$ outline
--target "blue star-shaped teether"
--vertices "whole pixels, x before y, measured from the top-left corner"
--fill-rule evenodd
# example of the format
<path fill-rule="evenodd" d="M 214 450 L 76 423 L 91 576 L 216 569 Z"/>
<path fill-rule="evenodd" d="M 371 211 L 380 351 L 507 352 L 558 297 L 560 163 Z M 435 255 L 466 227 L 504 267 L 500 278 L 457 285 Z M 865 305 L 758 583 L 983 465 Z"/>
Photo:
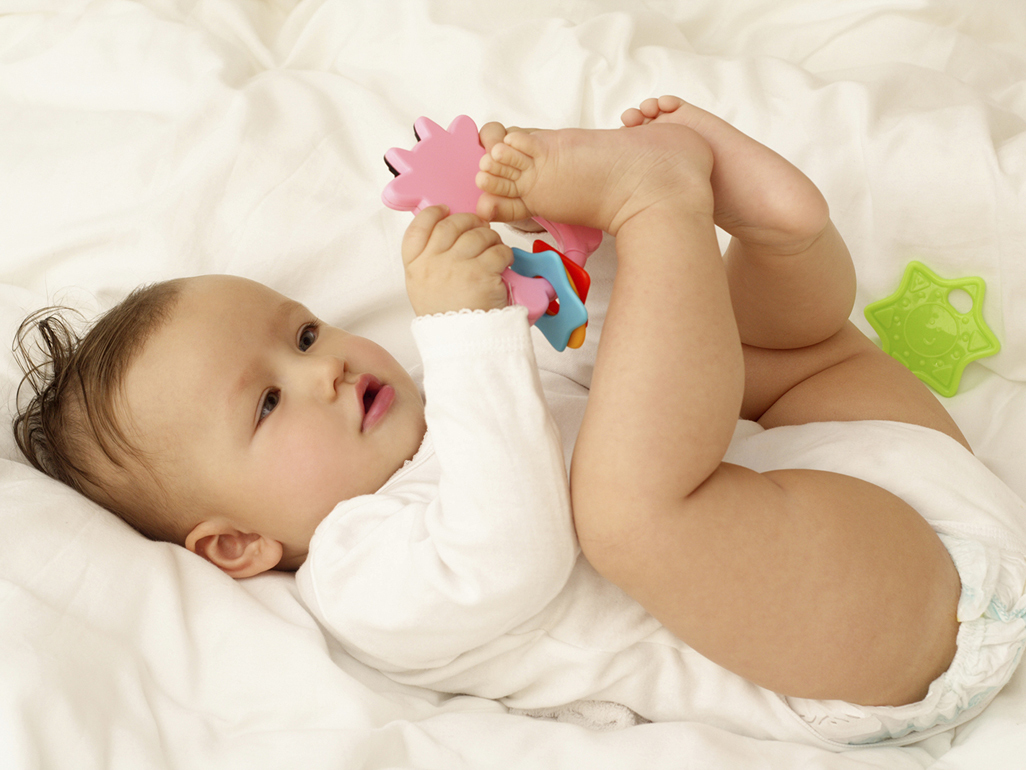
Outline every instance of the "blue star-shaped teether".
<path fill-rule="evenodd" d="M 882 350 L 904 364 L 923 381 L 943 396 L 950 397 L 957 392 L 961 376 L 968 363 L 998 353 L 1000 344 L 983 319 L 982 307 L 985 285 L 981 278 L 942 279 L 920 262 L 912 261 L 907 268 L 896 294 L 867 306 L 864 311 L 866 318 L 880 336 Z M 949 296 L 956 288 L 965 291 L 972 300 L 972 307 L 964 314 L 951 304 Z"/>
<path fill-rule="evenodd" d="M 556 350 L 562 352 L 568 345 L 574 330 L 586 323 L 589 317 L 583 303 L 571 284 L 564 266 L 557 252 L 550 250 L 534 253 L 530 253 L 518 248 L 513 248 L 514 260 L 509 269 L 523 276 L 544 278 L 551 286 L 559 299 L 559 311 L 554 315 L 544 314 L 534 323 Z"/>

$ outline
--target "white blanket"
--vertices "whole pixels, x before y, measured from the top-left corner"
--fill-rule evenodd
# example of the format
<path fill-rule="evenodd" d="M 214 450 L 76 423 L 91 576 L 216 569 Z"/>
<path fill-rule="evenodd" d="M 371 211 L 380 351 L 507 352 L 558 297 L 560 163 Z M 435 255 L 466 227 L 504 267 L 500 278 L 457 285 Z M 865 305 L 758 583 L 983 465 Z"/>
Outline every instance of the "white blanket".
<path fill-rule="evenodd" d="M 407 215 L 382 208 L 379 192 L 391 178 L 381 159 L 388 147 L 412 145 L 412 122 L 423 114 L 444 125 L 458 114 L 519 125 L 606 127 L 646 96 L 673 92 L 721 115 L 797 163 L 823 190 L 854 255 L 861 285 L 854 321 L 870 332 L 860 309 L 895 290 L 907 261 L 918 258 L 946 277 L 978 275 L 988 282 L 983 314 L 1002 342 L 1002 353 L 968 366 L 958 395 L 945 401 L 983 461 L 1021 495 L 1026 495 L 1026 19 L 1020 0 L 735 0 L 520 0 L 0 0 L 0 333 L 8 341 L 25 313 L 54 301 L 76 304 L 91 316 L 140 283 L 186 274 L 225 272 L 252 277 L 304 302 L 324 318 L 387 344 L 404 364 L 416 364 L 398 254 Z M 0 768 L 562 768 L 797 767 L 961 770 L 1020 768 L 1026 755 L 1026 670 L 1021 670 L 980 719 L 914 746 L 835 754 L 804 746 L 744 738 L 698 723 L 645 724 L 607 731 L 518 715 L 487 699 L 442 697 L 395 684 L 346 656 L 324 635 L 297 599 L 290 576 L 272 575 L 237 583 L 179 547 L 148 542 L 109 515 L 24 465 L 6 427 L 0 437 Z M 0 390 L 10 410 L 19 376 L 11 356 L 0 357 Z"/>

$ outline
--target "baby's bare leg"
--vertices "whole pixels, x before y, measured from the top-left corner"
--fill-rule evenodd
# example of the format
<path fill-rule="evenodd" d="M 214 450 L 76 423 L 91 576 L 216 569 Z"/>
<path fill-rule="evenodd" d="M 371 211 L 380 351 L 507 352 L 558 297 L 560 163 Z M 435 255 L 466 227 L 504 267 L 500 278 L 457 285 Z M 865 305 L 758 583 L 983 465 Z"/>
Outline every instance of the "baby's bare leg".
<path fill-rule="evenodd" d="M 623 113 L 625 125 L 672 122 L 692 127 L 710 143 L 715 161 L 711 180 L 716 202 L 715 223 L 733 236 L 725 257 L 742 342 L 756 347 L 782 349 L 802 347 L 826 340 L 845 325 L 854 303 L 855 274 L 848 250 L 829 217 L 828 205 L 818 188 L 798 169 L 781 156 L 714 115 L 669 95 L 644 101 L 640 107 Z"/>
<path fill-rule="evenodd" d="M 707 657 L 761 685 L 789 695 L 895 705 L 918 699 L 953 658 L 959 581 L 946 551 L 924 520 L 896 497 L 870 484 L 840 475 L 797 470 L 760 474 L 721 462 L 738 413 L 743 385 L 742 354 L 724 269 L 714 235 L 708 150 L 687 127 L 659 122 L 616 132 L 556 132 L 506 139 L 508 149 L 494 150 L 478 182 L 491 196 L 486 203 L 506 219 L 532 214 L 605 228 L 617 235 L 618 272 L 598 354 L 586 416 L 577 441 L 571 477 L 575 522 L 584 552 L 598 571 L 627 591 L 677 635 Z"/>
<path fill-rule="evenodd" d="M 574 455 L 589 454 L 588 447 L 634 446 L 665 447 L 659 461 L 630 463 L 637 478 L 658 484 L 669 472 L 688 492 L 698 486 L 720 463 L 733 433 L 744 388 L 743 360 L 726 279 L 712 221 L 711 156 L 707 143 L 695 132 L 676 123 L 606 131 L 575 130 L 511 134 L 484 159 L 477 183 L 485 191 L 479 213 L 497 212 L 503 220 L 539 215 L 552 220 L 601 228 L 617 236 L 618 267 L 593 376 L 588 409 Z M 620 475 L 625 467 L 613 453 L 604 451 L 587 465 Z M 667 413 L 665 421 L 652 416 L 662 407 Z"/>
<path fill-rule="evenodd" d="M 710 144 L 715 158 L 711 181 L 716 202 L 715 222 L 733 236 L 725 256 L 733 306 L 745 352 L 746 388 L 741 414 L 768 427 L 825 420 L 884 419 L 905 421 L 937 429 L 968 445 L 958 428 L 939 402 L 912 373 L 883 353 L 848 321 L 855 294 L 855 275 L 848 249 L 831 221 L 824 196 L 804 174 L 785 159 L 716 116 L 672 96 L 649 99 L 622 115 L 626 126 L 673 121 L 698 131 Z"/>

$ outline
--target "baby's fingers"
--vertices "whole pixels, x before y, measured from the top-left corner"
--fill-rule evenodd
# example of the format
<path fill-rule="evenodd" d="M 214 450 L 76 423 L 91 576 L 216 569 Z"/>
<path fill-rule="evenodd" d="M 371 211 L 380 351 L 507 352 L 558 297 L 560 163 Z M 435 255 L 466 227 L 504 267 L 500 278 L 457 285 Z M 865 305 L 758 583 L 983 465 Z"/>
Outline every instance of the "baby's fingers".
<path fill-rule="evenodd" d="M 475 260 L 481 268 L 489 272 L 498 274 L 511 264 L 513 259 L 512 250 L 504 244 L 499 234 L 485 223 L 480 226 L 464 232 L 449 251 L 449 255 L 456 261 L 466 261 Z"/>
<path fill-rule="evenodd" d="M 448 250 L 453 257 L 459 259 L 470 259 L 477 258 L 488 249 L 501 243 L 501 236 L 485 222 L 476 217 L 478 225 L 462 232 Z"/>
<path fill-rule="evenodd" d="M 444 207 L 429 207 L 416 216 L 407 230 L 402 249 L 404 264 L 408 265 L 423 254 L 437 255 L 452 249 L 464 234 L 479 228 L 487 228 L 487 223 L 472 213 L 459 213 L 446 216 L 448 209 Z"/>
<path fill-rule="evenodd" d="M 404 265 L 408 265 L 424 252 L 438 224 L 448 216 L 449 210 L 445 205 L 427 207 L 417 214 L 405 231 L 401 247 L 401 253 Z"/>
<path fill-rule="evenodd" d="M 501 241 L 482 252 L 478 258 L 482 265 L 489 274 L 500 275 L 514 262 L 514 257 L 512 249 Z"/>

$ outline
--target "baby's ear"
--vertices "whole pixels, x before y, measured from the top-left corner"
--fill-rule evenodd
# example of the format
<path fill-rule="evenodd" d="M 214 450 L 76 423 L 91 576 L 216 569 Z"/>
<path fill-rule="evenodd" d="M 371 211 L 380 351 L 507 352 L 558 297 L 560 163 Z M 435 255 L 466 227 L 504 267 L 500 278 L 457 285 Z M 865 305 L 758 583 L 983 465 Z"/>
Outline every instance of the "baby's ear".
<path fill-rule="evenodd" d="M 280 561 L 283 553 L 283 544 L 255 533 L 244 533 L 225 520 L 214 519 L 201 522 L 186 536 L 185 547 L 205 558 L 230 576 L 237 579 L 253 576 L 275 568 Z"/>

